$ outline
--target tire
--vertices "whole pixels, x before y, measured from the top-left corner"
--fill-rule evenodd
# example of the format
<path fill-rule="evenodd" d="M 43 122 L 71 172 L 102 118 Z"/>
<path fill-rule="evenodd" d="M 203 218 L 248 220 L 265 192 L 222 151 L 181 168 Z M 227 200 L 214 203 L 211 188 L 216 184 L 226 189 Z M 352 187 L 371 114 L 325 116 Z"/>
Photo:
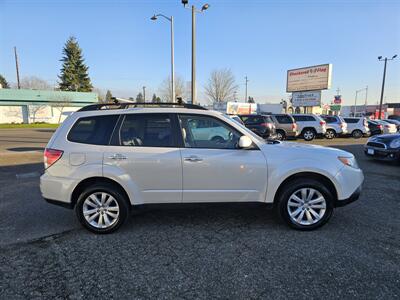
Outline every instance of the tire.
<path fill-rule="evenodd" d="M 307 141 L 311 141 L 312 140 L 316 137 L 316 133 L 314 129 L 307 128 L 309 129 L 304 129 L 302 133 L 303 139 Z"/>
<path fill-rule="evenodd" d="M 362 137 L 363 135 L 362 131 L 357 129 L 352 132 L 352 137 L 356 139 L 358 139 Z"/>
<path fill-rule="evenodd" d="M 328 139 L 332 139 L 336 137 L 336 133 L 335 130 L 331 129 L 328 129 L 325 134 L 325 137 Z"/>
<path fill-rule="evenodd" d="M 280 130 L 277 130 L 276 133 L 277 140 L 280 140 L 281 141 L 286 139 L 286 135 L 284 131 Z"/>
<path fill-rule="evenodd" d="M 288 182 L 279 195 L 278 195 L 276 208 L 279 215 L 282 220 L 291 227 L 298 230 L 307 231 L 316 229 L 327 223 L 333 213 L 334 205 L 334 197 L 330 191 L 325 185 L 318 181 L 313 179 L 295 179 L 295 180 Z M 311 200 L 306 201 L 302 204 L 292 196 L 295 195 L 302 200 L 302 193 L 303 189 L 310 192 L 305 196 L 309 196 L 312 189 L 314 194 L 312 195 Z M 323 200 L 317 201 L 323 196 Z M 299 203 L 298 207 L 294 206 Z"/>
<path fill-rule="evenodd" d="M 116 230 L 126 221 L 129 211 L 128 200 L 118 188 L 110 184 L 102 183 L 104 184 L 95 184 L 85 189 L 81 194 L 78 199 L 75 209 L 78 219 L 85 228 L 92 232 L 101 234 L 110 233 Z M 95 197 L 98 201 L 96 204 Z"/>

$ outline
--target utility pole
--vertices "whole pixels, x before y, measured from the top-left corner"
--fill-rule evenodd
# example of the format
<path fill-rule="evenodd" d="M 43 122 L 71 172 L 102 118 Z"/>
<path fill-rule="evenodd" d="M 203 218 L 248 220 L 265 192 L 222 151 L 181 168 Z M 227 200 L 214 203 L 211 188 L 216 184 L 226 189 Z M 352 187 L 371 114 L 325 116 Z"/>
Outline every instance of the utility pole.
<path fill-rule="evenodd" d="M 365 102 L 365 117 L 367 112 L 367 108 L 368 94 L 368 84 L 366 87 Z"/>
<path fill-rule="evenodd" d="M 248 96 L 248 83 L 249 81 L 247 75 L 245 77 L 245 102 L 249 101 L 247 100 Z"/>
<path fill-rule="evenodd" d="M 175 82 L 175 72 L 174 67 L 175 69 L 174 54 L 174 20 L 173 16 L 170 17 L 171 27 L 171 83 L 172 85 L 171 90 L 172 96 L 171 94 L 172 100 L 171 98 L 172 102 L 174 102 L 176 101 Z"/>
<path fill-rule="evenodd" d="M 18 59 L 16 47 L 14 47 L 15 62 L 16 66 L 17 83 L 18 90 L 19 88 L 20 90 L 20 84 L 19 69 Z"/>
<path fill-rule="evenodd" d="M 385 59 L 382 59 L 382 56 L 379 56 L 378 59 L 380 61 L 384 61 L 384 68 L 383 77 L 381 93 L 379 108 L 379 119 L 381 119 L 382 109 L 383 99 L 384 93 L 385 81 L 386 73 L 387 61 L 393 60 L 394 59 L 398 56 L 396 55 L 395 55 L 390 59 L 389 60 L 386 56 Z"/>
<path fill-rule="evenodd" d="M 146 87 L 144 85 L 143 88 L 143 102 L 146 102 L 146 96 L 145 91 Z"/>

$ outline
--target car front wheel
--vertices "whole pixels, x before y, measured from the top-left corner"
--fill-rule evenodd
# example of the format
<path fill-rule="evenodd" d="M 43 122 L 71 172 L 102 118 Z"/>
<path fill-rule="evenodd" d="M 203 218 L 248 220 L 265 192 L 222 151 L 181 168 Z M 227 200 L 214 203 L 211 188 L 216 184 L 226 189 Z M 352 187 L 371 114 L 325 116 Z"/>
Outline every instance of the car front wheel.
<path fill-rule="evenodd" d="M 318 181 L 310 179 L 298 179 L 288 183 L 283 190 L 278 199 L 277 207 L 280 217 L 292 228 L 305 231 L 316 229 L 324 225 L 329 219 L 333 213 L 334 201 L 332 193 L 322 184 Z"/>
<path fill-rule="evenodd" d="M 129 209 L 127 203 L 127 201 L 121 192 L 117 188 L 112 185 L 104 184 L 96 184 L 85 189 L 80 195 L 75 208 L 78 219 L 83 226 L 89 230 L 96 233 L 109 233 L 115 231 L 124 223 L 127 218 Z"/>

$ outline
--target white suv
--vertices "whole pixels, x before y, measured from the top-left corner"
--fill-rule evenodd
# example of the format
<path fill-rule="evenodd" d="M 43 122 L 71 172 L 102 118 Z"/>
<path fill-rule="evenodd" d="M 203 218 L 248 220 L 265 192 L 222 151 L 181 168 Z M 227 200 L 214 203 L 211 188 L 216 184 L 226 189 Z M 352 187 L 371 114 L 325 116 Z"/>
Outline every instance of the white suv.
<path fill-rule="evenodd" d="M 313 114 L 295 114 L 292 115 L 296 122 L 298 131 L 300 132 L 300 136 L 302 136 L 304 140 L 309 141 L 313 140 L 316 137 L 323 137 L 326 133 L 326 123 L 320 116 Z"/>
<path fill-rule="evenodd" d="M 41 177 L 40 186 L 43 197 L 49 202 L 75 209 L 79 221 L 88 229 L 97 233 L 106 233 L 116 230 L 126 219 L 131 208 L 145 204 L 168 203 L 222 202 L 260 202 L 273 205 L 282 217 L 291 227 L 302 230 L 316 229 L 326 223 L 331 216 L 334 208 L 358 199 L 364 177 L 353 155 L 341 150 L 288 142 L 266 141 L 227 116 L 192 105 L 180 104 L 154 106 L 125 104 L 109 105 L 98 105 L 87 106 L 72 115 L 55 131 L 44 152 L 45 172 Z M 199 134 L 199 125 L 203 133 L 208 127 L 211 133 L 217 128 L 221 138 L 215 139 L 213 134 Z"/>
<path fill-rule="evenodd" d="M 360 138 L 364 136 L 368 136 L 370 133 L 370 128 L 369 130 L 367 119 L 363 117 L 361 118 L 347 117 L 343 119 L 347 124 L 347 129 L 348 133 L 352 135 L 355 138 Z"/>

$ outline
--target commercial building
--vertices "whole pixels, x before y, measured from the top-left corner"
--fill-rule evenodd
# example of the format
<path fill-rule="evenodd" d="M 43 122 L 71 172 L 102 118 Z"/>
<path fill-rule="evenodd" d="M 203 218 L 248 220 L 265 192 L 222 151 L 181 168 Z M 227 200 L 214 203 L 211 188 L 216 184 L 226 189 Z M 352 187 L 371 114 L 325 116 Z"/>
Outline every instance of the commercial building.
<path fill-rule="evenodd" d="M 33 123 L 37 122 L 56 123 L 62 122 L 67 116 L 81 107 L 98 102 L 98 95 L 94 93 L 71 92 L 61 91 L 28 90 L 28 89 L 0 89 L 0 124 L 9 123 Z"/>

